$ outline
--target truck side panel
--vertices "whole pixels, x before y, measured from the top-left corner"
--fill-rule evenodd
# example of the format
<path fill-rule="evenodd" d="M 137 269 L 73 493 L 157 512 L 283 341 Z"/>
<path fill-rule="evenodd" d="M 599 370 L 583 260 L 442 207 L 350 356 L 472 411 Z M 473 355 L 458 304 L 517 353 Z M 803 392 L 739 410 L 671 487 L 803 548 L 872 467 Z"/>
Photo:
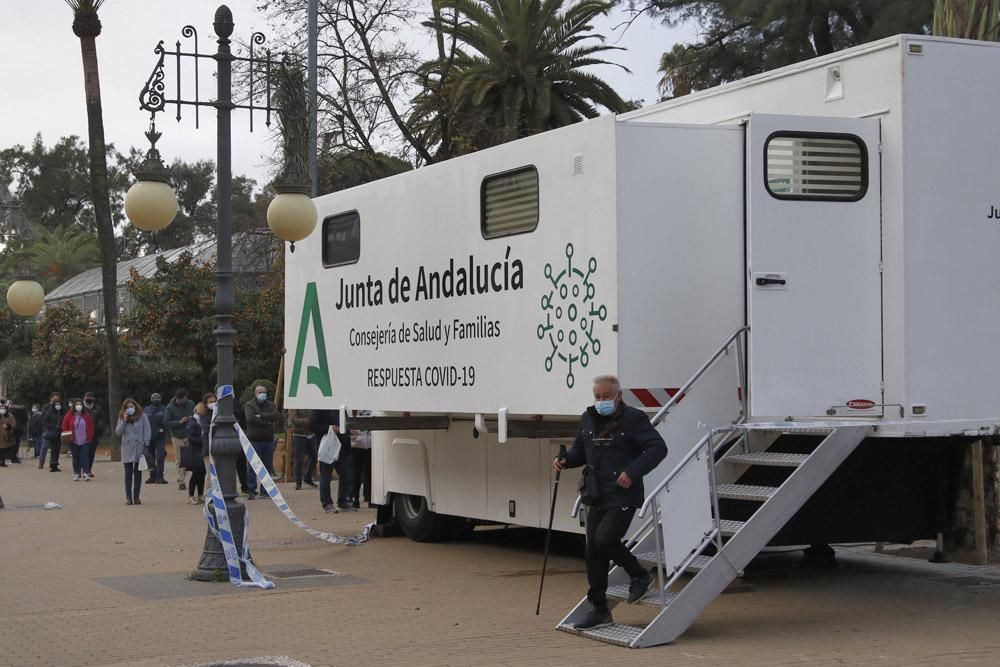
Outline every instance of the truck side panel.
<path fill-rule="evenodd" d="M 997 378 L 1000 374 L 1000 355 L 998 351 L 1000 276 L 997 266 L 1000 256 L 1000 138 L 996 117 L 1000 94 L 993 83 L 1000 68 L 1000 49 L 994 45 L 932 41 L 923 42 L 923 55 L 904 55 L 905 141 L 905 248 L 907 396 L 906 417 L 912 416 L 912 405 L 927 405 L 927 420 L 980 418 L 998 415 Z"/>

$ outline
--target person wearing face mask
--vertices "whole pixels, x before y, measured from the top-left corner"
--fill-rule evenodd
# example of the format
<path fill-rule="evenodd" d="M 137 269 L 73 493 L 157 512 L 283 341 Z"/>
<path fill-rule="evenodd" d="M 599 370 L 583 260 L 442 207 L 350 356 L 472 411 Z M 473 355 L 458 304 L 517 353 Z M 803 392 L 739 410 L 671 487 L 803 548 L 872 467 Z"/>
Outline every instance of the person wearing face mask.
<path fill-rule="evenodd" d="M 588 465 L 585 473 L 596 478 L 596 496 L 588 506 L 586 524 L 586 566 L 589 588 L 587 596 L 591 609 L 586 618 L 574 627 L 583 630 L 609 626 L 613 622 L 606 595 L 608 584 L 609 561 L 613 561 L 631 576 L 628 600 L 630 604 L 643 598 L 652 578 L 622 542 L 636 511 L 644 501 L 643 477 L 650 472 L 667 456 L 667 446 L 645 413 L 622 402 L 620 384 L 614 375 L 602 375 L 595 378 L 593 385 L 594 404 L 583 413 L 574 443 L 563 457 L 557 457 L 553 462 L 554 471 Z"/>
<path fill-rule="evenodd" d="M 272 477 L 274 476 L 273 459 L 275 448 L 274 427 L 280 415 L 275 404 L 268 397 L 267 389 L 262 385 L 257 385 L 254 390 L 254 397 L 244 405 L 247 422 L 246 434 L 259 458 Z M 252 471 L 248 470 L 247 478 L 249 499 L 257 498 L 257 480 Z"/>
<path fill-rule="evenodd" d="M 176 391 L 174 397 L 167 406 L 164 413 L 164 425 L 171 438 L 174 451 L 175 463 L 177 467 L 177 482 L 179 490 L 186 490 L 186 472 L 182 462 L 183 454 L 182 450 L 187 444 L 186 424 L 192 419 L 195 403 L 187 398 L 187 389 L 181 388 Z"/>
<path fill-rule="evenodd" d="M 72 432 L 70 448 L 74 473 L 73 481 L 90 481 L 89 445 L 94 439 L 94 426 L 92 418 L 82 399 L 73 399 L 70 403 L 74 408 L 63 417 L 61 428 L 62 432 Z"/>
<path fill-rule="evenodd" d="M 142 472 L 139 468 L 139 462 L 144 455 L 151 437 L 151 431 L 149 422 L 143 410 L 134 399 L 126 398 L 123 402 L 115 430 L 116 434 L 121 438 L 121 459 L 123 463 L 125 475 L 124 479 L 126 499 L 126 505 L 141 504 L 140 495 L 142 480 Z"/>
<path fill-rule="evenodd" d="M 88 450 L 89 461 L 88 468 L 91 472 L 91 477 L 93 477 L 93 471 L 97 448 L 101 438 L 105 435 L 108 426 L 108 422 L 106 414 L 101 406 L 96 400 L 95 392 L 87 391 L 84 397 L 84 403 L 85 407 L 91 416 L 94 426 L 94 432 L 93 441 L 89 443 Z"/>
<path fill-rule="evenodd" d="M 184 465 L 191 475 L 188 485 L 189 504 L 199 505 L 204 503 L 206 473 L 207 467 L 205 458 L 208 454 L 209 444 L 209 431 L 211 427 L 212 414 L 216 403 L 216 395 L 210 392 L 204 395 L 203 400 L 194 407 L 194 418 L 186 424 L 188 445 L 183 449 Z"/>
<path fill-rule="evenodd" d="M 0 402 L 0 467 L 7 467 L 6 459 L 11 456 L 11 451 L 14 446 L 14 431 L 16 424 L 16 420 L 9 410 L 6 401 Z"/>
<path fill-rule="evenodd" d="M 164 474 L 166 451 L 165 445 L 166 433 L 164 421 L 165 407 L 162 402 L 162 396 L 158 393 L 152 393 L 150 403 L 143 409 L 150 426 L 151 436 L 146 456 L 149 474 L 146 484 L 167 484 Z"/>
<path fill-rule="evenodd" d="M 33 404 L 32 406 L 28 424 L 28 437 L 33 449 L 33 458 L 39 458 L 42 450 L 43 437 L 43 427 L 41 407 L 39 404 Z"/>
<path fill-rule="evenodd" d="M 59 472 L 59 458 L 61 446 L 60 438 L 61 424 L 66 412 L 62 403 L 61 396 L 58 392 L 53 392 L 50 398 L 50 402 L 45 405 L 42 412 L 43 438 L 43 447 L 39 459 L 38 468 L 43 469 L 47 452 L 50 459 L 49 472 Z"/>

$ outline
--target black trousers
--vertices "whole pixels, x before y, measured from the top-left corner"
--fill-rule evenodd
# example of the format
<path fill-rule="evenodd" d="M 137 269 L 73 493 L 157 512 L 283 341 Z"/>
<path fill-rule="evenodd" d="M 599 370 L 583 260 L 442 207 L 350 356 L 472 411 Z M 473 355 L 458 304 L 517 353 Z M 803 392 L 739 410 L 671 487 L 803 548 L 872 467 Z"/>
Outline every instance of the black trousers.
<path fill-rule="evenodd" d="M 248 463 L 245 454 L 241 448 L 238 456 L 236 462 L 237 475 L 240 486 L 241 492 L 248 493 L 247 467 Z"/>
<path fill-rule="evenodd" d="M 371 449 L 366 449 L 352 448 L 353 458 L 353 484 L 352 497 L 354 501 L 360 502 L 362 485 L 364 488 L 364 498 L 366 502 L 370 501 L 371 495 L 371 464 L 372 456 Z"/>
<path fill-rule="evenodd" d="M 188 486 L 188 491 L 189 497 L 205 495 L 205 490 L 206 470 L 191 470 L 191 477 Z"/>
<path fill-rule="evenodd" d="M 608 609 L 606 594 L 608 584 L 608 574 L 611 561 L 624 569 L 633 578 L 643 576 L 644 570 L 636 558 L 624 545 L 622 541 L 630 525 L 636 509 L 615 507 L 610 509 L 588 508 L 586 523 L 586 567 L 589 587 L 587 595 L 588 600 L 596 609 Z"/>
<path fill-rule="evenodd" d="M 306 436 L 297 434 L 293 436 L 294 456 L 294 460 L 293 465 L 295 482 L 300 484 L 304 480 L 311 482 L 317 459 L 318 444 L 314 435 Z"/>

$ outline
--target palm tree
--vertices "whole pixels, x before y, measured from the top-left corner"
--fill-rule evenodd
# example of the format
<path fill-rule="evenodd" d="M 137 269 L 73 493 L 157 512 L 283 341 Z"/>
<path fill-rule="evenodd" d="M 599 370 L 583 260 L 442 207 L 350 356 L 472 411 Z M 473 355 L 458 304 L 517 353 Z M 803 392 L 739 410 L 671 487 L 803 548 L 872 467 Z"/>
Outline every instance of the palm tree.
<path fill-rule="evenodd" d="M 24 251 L 31 265 L 35 278 L 40 282 L 47 293 L 51 291 L 70 278 L 100 264 L 100 255 L 98 243 L 93 233 L 67 223 L 52 230 L 38 223 L 31 226 L 33 237 L 26 243 Z M 14 280 L 16 265 L 20 258 L 18 253 L 5 253 L 0 264 L 0 290 L 4 290 L 9 283 Z"/>
<path fill-rule="evenodd" d="M 612 63 L 595 56 L 619 48 L 604 44 L 604 36 L 593 32 L 592 19 L 607 14 L 613 3 L 600 0 L 578 0 L 566 6 L 567 0 L 434 0 L 441 10 L 451 10 L 450 18 L 437 11 L 427 25 L 442 34 L 456 40 L 457 50 L 446 62 L 429 63 L 423 72 L 431 79 L 437 74 L 436 85 L 424 86 L 438 92 L 438 99 L 417 98 L 417 111 L 452 114 L 449 133 L 461 142 L 463 136 L 473 150 L 485 142 L 499 143 L 598 116 L 598 105 L 616 113 L 627 110 L 627 104 L 604 80 L 584 68 Z M 426 127 L 432 133 L 434 123 L 425 112 Z"/>
<path fill-rule="evenodd" d="M 992 41 L 1000 41 L 1000 0 L 935 0 L 932 29 L 934 35 Z"/>
<path fill-rule="evenodd" d="M 40 225 L 33 225 L 34 238 L 26 249 L 27 255 L 47 293 L 70 278 L 84 271 L 100 264 L 100 253 L 97 240 L 92 233 L 66 223 L 52 230 Z"/>
<path fill-rule="evenodd" d="M 89 141 L 90 182 L 101 257 L 105 339 L 107 344 L 108 382 L 107 396 L 111 410 L 115 410 L 120 403 L 120 362 L 118 348 L 117 328 L 118 310 L 117 303 L 116 246 L 111 212 L 98 64 L 96 38 L 100 35 L 102 26 L 97 12 L 105 0 L 65 0 L 73 12 L 72 32 L 80 39 L 83 66 Z M 117 447 L 113 452 L 113 459 L 117 451 Z"/>

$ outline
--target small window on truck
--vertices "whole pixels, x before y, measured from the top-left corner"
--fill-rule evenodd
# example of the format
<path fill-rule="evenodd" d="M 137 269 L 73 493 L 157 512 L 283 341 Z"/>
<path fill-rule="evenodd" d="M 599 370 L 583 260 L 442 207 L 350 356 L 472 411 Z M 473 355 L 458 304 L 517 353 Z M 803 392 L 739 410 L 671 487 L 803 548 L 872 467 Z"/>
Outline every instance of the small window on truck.
<path fill-rule="evenodd" d="M 356 263 L 359 259 L 360 253 L 360 217 L 357 211 L 345 213 L 326 217 L 323 222 L 322 233 L 323 244 L 322 251 L 322 258 L 324 267 L 338 266 Z"/>
<path fill-rule="evenodd" d="M 537 169 L 533 166 L 529 166 L 486 177 L 481 185 L 481 228 L 483 236 L 488 239 L 529 232 L 537 227 L 539 216 L 539 194 Z"/>
<path fill-rule="evenodd" d="M 868 187 L 868 163 L 866 146 L 859 137 L 846 134 L 777 132 L 770 136 L 765 145 L 765 184 L 768 191 L 775 198 L 793 200 L 857 201 L 863 197 Z"/>

